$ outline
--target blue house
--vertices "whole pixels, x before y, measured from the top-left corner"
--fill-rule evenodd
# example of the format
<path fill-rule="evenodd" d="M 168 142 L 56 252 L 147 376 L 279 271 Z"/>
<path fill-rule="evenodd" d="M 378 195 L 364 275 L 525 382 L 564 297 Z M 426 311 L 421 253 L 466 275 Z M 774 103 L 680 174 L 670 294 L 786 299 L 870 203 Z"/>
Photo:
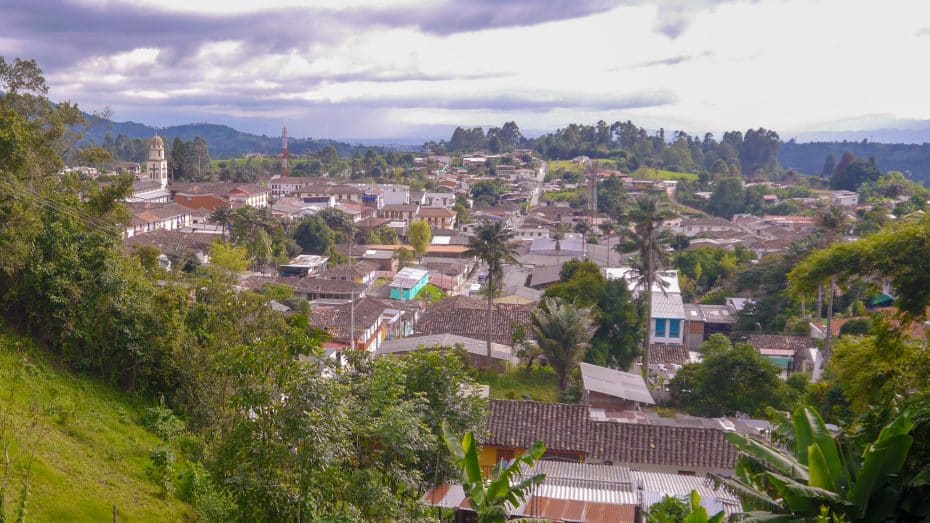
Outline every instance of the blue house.
<path fill-rule="evenodd" d="M 413 300 L 419 292 L 428 282 L 428 271 L 420 269 L 405 268 L 397 272 L 393 280 L 389 286 L 391 290 L 390 297 L 396 300 Z"/>

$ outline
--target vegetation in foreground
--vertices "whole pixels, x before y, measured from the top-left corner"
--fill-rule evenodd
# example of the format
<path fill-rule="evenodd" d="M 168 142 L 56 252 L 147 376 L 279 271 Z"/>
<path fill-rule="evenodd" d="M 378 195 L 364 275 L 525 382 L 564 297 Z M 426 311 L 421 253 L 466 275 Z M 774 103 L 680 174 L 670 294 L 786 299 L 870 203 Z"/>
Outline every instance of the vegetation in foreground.
<path fill-rule="evenodd" d="M 143 405 L 94 380 L 54 368 L 45 361 L 45 357 L 28 339 L 5 333 L 0 335 L 0 421 L 0 444 L 9 449 L 14 473 L 7 478 L 5 515 L 12 519 L 19 509 L 22 493 L 22 479 L 29 470 L 29 493 L 26 503 L 27 520 L 52 521 L 110 521 L 114 505 L 120 520 L 179 521 L 192 512 L 191 507 L 172 496 L 164 496 L 160 485 L 153 481 L 149 470 L 151 452 L 166 443 L 142 427 L 140 421 L 144 415 Z"/>

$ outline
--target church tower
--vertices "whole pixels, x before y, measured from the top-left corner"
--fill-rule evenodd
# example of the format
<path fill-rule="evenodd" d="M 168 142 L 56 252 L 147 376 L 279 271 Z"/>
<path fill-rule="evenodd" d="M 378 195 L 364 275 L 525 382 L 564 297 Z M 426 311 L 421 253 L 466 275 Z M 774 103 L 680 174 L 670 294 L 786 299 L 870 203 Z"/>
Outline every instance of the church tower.
<path fill-rule="evenodd" d="M 160 181 L 162 191 L 167 187 L 168 177 L 167 161 L 165 157 L 164 140 L 156 133 L 151 142 L 149 151 L 148 164 L 148 174 L 150 180 Z"/>

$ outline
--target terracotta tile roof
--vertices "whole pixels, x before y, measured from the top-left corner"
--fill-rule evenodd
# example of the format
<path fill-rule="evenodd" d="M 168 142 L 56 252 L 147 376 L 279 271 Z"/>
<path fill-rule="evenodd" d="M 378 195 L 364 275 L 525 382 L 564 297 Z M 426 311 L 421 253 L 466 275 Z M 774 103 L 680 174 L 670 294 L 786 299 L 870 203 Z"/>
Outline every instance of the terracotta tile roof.
<path fill-rule="evenodd" d="M 143 244 L 153 246 L 157 248 L 164 253 L 172 251 L 175 247 L 181 247 L 196 251 L 208 251 L 213 241 L 220 241 L 220 236 L 215 234 L 188 232 L 179 232 L 176 230 L 170 230 L 160 229 L 158 230 L 135 234 L 133 237 L 123 240 L 123 245 L 129 248 L 135 245 Z"/>
<path fill-rule="evenodd" d="M 795 350 L 807 348 L 816 347 L 817 343 L 814 338 L 802 336 L 793 336 L 770 334 L 749 334 L 747 342 L 757 349 L 766 349 Z"/>
<path fill-rule="evenodd" d="M 592 458 L 615 463 L 632 465 L 643 464 L 687 468 L 699 468 L 732 469 L 738 452 L 725 440 L 725 431 L 713 429 L 630 423 L 622 423 L 610 421 L 592 421 L 590 429 L 591 436 L 587 450 Z"/>
<path fill-rule="evenodd" d="M 348 341 L 352 314 L 349 303 L 340 305 L 314 308 L 310 320 L 313 327 L 326 331 L 337 341 Z M 355 302 L 354 310 L 355 322 L 355 337 L 358 338 L 380 318 L 387 306 L 380 300 L 364 298 Z"/>
<path fill-rule="evenodd" d="M 369 262 L 361 261 L 349 266 L 346 264 L 335 266 L 323 271 L 316 275 L 317 278 L 326 279 L 333 279 L 338 280 L 347 278 L 365 278 L 371 273 L 377 270 L 376 266 Z"/>
<path fill-rule="evenodd" d="M 679 345 L 675 345 L 655 343 L 650 345 L 649 360 L 649 364 L 670 364 L 683 365 L 689 362 L 689 352 L 686 346 Z"/>
<path fill-rule="evenodd" d="M 487 434 L 481 444 L 524 449 L 541 438 L 550 450 L 584 452 L 587 459 L 612 462 L 619 465 L 648 465 L 662 467 L 678 467 L 682 469 L 732 469 L 738 452 L 725 440 L 725 430 L 709 428 L 591 420 L 588 406 L 583 405 L 549 404 L 530 401 L 490 400 L 489 413 L 486 424 Z"/>
<path fill-rule="evenodd" d="M 274 284 L 286 286 L 298 292 L 311 293 L 338 294 L 344 294 L 348 297 L 353 292 L 358 295 L 365 291 L 366 286 L 352 281 L 315 278 L 250 276 L 239 284 L 243 287 L 255 290 L 259 290 L 268 285 Z"/>
<path fill-rule="evenodd" d="M 483 440 L 483 444 L 505 447 L 526 448 L 536 441 L 542 439 L 549 450 L 586 452 L 590 428 L 588 408 L 582 405 L 560 404 L 549 404 L 530 401 L 490 400 L 489 413 L 487 420 L 488 437 Z"/>
<path fill-rule="evenodd" d="M 190 214 L 190 209 L 175 203 L 152 203 L 148 202 L 142 203 L 134 203 L 127 204 L 132 212 L 132 225 L 142 225 L 176 217 Z"/>
<path fill-rule="evenodd" d="M 449 209 L 442 208 L 426 207 L 420 207 L 418 212 L 418 216 L 423 217 L 450 218 L 455 216 L 455 212 Z"/>
<path fill-rule="evenodd" d="M 485 304 L 481 309 L 473 308 L 449 308 L 437 310 L 429 309 L 424 313 L 417 327 L 417 331 L 424 334 L 439 334 L 448 333 L 482 339 L 486 339 L 487 327 L 487 312 Z M 512 338 L 515 325 L 528 325 L 531 320 L 531 310 L 524 308 L 497 305 L 492 317 L 491 338 L 492 342 L 509 346 L 513 344 Z"/>

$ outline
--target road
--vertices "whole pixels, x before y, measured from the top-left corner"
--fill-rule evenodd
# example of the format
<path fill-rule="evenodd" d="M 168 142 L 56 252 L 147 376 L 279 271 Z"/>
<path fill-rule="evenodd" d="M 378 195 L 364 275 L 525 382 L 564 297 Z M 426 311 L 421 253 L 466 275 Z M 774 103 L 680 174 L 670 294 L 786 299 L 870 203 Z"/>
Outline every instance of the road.
<path fill-rule="evenodd" d="M 537 174 L 537 185 L 534 189 L 530 198 L 530 207 L 534 207 L 538 205 L 542 190 L 542 188 L 546 174 L 547 168 L 547 163 L 542 160 Z"/>

